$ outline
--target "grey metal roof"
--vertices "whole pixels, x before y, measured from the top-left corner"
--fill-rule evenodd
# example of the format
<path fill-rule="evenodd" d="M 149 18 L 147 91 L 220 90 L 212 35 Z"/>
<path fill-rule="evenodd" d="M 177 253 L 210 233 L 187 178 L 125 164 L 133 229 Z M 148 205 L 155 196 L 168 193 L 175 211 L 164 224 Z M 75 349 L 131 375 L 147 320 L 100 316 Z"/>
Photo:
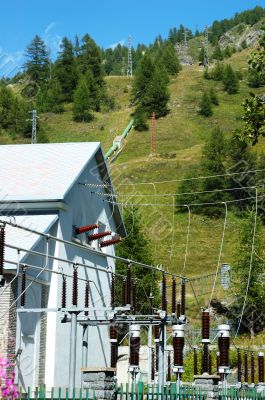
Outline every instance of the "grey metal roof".
<path fill-rule="evenodd" d="M 88 162 L 100 148 L 100 143 L 96 142 L 85 142 L 83 143 L 63 143 L 41 144 L 4 145 L 0 146 L 0 158 L 1 162 L 0 175 L 0 201 L 28 201 L 51 200 L 62 200 L 82 171 Z"/>

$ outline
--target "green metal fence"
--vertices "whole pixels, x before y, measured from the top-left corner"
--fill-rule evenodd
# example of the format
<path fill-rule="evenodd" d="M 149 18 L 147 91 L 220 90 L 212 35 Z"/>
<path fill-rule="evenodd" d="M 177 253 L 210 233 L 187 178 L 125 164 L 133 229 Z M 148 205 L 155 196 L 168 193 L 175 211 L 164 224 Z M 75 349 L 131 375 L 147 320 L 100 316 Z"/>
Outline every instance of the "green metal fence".
<path fill-rule="evenodd" d="M 231 387 L 226 390 L 226 394 L 222 391 L 220 391 L 219 396 L 219 400 L 260 400 L 265 399 L 265 391 L 259 392 L 255 387 L 251 388 L 239 388 Z"/>
<path fill-rule="evenodd" d="M 56 388 L 52 388 L 48 391 L 45 386 L 41 386 L 34 389 L 28 387 L 27 392 L 19 391 L 19 400 L 44 400 L 48 399 L 55 400 L 97 400 L 96 398 L 95 391 L 90 389 L 79 388 L 75 388 L 71 390 L 68 388 L 64 388 L 60 387 Z"/>

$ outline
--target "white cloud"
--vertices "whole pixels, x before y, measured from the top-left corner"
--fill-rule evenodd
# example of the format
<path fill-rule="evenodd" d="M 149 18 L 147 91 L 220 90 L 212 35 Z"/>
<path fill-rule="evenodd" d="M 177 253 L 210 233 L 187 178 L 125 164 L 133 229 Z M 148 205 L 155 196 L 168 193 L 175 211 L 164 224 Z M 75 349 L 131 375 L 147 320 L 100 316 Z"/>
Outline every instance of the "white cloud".
<path fill-rule="evenodd" d="M 114 49 L 119 45 L 123 46 L 126 42 L 126 41 L 125 39 L 121 39 L 121 40 L 108 46 L 108 48 L 111 48 L 113 50 Z"/>

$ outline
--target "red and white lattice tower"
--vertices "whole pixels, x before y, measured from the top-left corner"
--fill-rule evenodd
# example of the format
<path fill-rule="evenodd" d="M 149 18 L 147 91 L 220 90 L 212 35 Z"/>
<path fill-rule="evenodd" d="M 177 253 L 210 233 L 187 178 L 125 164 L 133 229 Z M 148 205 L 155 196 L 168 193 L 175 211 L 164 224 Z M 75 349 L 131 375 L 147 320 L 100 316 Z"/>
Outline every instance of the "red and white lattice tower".
<path fill-rule="evenodd" d="M 152 114 L 152 118 L 151 135 L 151 147 L 150 151 L 151 155 L 156 155 L 156 116 L 154 111 Z"/>

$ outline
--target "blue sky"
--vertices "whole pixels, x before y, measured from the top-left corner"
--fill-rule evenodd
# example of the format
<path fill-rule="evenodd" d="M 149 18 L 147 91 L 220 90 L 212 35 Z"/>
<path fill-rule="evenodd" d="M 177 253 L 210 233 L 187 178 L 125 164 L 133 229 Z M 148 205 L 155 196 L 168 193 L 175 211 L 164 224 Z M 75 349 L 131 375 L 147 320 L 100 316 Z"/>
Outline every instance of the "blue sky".
<path fill-rule="evenodd" d="M 202 29 L 206 24 L 210 25 L 215 19 L 231 18 L 234 13 L 252 8 L 257 5 L 265 6 L 265 0 L 200 0 L 134 0 L 130 2 L 125 0 L 46 0 L 42 1 L 28 0 L 12 0 L 11 2 L 5 1 L 1 2 L 0 45 L 0 75 L 2 58 L 20 66 L 23 60 L 23 51 L 36 33 L 43 37 L 55 56 L 61 39 L 64 35 L 74 39 L 75 33 L 81 36 L 86 33 L 90 34 L 99 45 L 105 48 L 120 42 L 125 42 L 129 34 L 132 35 L 134 45 L 140 42 L 148 44 L 160 33 L 163 37 L 167 36 L 169 29 L 182 23 L 193 30 L 197 28 Z"/>

